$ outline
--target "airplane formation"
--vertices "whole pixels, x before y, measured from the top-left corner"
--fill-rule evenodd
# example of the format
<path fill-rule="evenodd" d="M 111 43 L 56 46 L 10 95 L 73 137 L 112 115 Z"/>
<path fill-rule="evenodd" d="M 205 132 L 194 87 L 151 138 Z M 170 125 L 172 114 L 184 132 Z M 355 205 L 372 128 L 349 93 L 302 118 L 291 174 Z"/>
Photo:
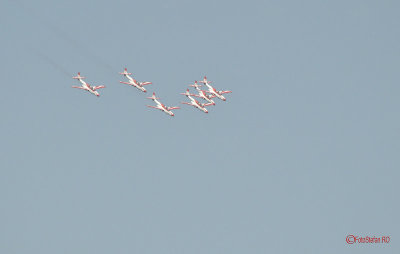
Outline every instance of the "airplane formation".
<path fill-rule="evenodd" d="M 198 81 L 207 87 L 207 90 L 201 90 L 202 85 L 201 85 L 196 81 L 192 84 L 188 85 L 195 88 L 198 94 L 193 94 L 189 92 L 189 88 L 187 88 L 186 92 L 181 94 L 186 96 L 191 101 L 187 102 L 180 102 L 182 103 L 196 108 L 205 113 L 208 113 L 207 106 L 216 105 L 213 98 L 217 98 L 223 101 L 226 101 L 226 99 L 222 94 L 230 93 L 233 91 L 218 91 L 214 87 L 210 85 L 211 81 L 208 81 L 205 75 L 202 81 Z M 120 83 L 126 84 L 134 87 L 141 91 L 146 93 L 147 91 L 143 86 L 152 84 L 152 82 L 140 82 L 135 79 L 129 75 L 133 75 L 127 71 L 127 68 L 124 68 L 124 71 L 119 73 L 127 78 L 127 82 L 120 81 Z M 81 86 L 71 86 L 74 88 L 85 90 L 99 97 L 100 95 L 97 90 L 105 87 L 104 85 L 98 86 L 92 86 L 84 81 L 85 77 L 82 77 L 79 71 L 77 76 L 73 77 L 73 79 L 77 79 L 81 84 Z M 176 109 L 180 109 L 180 107 L 170 107 L 166 106 L 159 101 L 160 98 L 157 98 L 154 92 L 153 92 L 152 96 L 147 98 L 152 100 L 157 104 L 154 106 L 147 105 L 147 107 L 157 109 L 171 116 L 175 116 L 172 110 Z M 201 98 L 208 103 L 202 103 L 192 97 Z"/>

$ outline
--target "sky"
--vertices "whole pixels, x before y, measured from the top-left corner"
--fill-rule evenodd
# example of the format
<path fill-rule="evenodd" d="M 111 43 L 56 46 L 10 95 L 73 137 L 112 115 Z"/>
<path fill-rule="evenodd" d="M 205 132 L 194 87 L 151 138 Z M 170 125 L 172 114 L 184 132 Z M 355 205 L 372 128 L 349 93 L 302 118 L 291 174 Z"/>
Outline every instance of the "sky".
<path fill-rule="evenodd" d="M 0 252 L 13 254 L 26 253 L 133 253 L 210 254 L 231 253 L 400 253 L 399 185 L 400 147 L 399 93 L 400 39 L 399 1 L 311 1 L 213 1 L 209 0 L 197 1 L 96 1 L 4 0 L 0 9 L 0 78 L 1 82 L 0 105 Z M 186 99 L 182 94 L 194 80 L 201 80 L 205 74 L 218 90 L 232 90 L 225 101 L 216 100 L 216 106 L 210 106 L 208 114 L 180 103 Z M 98 97 L 70 87 L 79 83 L 71 78 L 79 71 L 91 85 L 106 85 Z M 152 91 L 168 106 L 182 106 L 173 117 L 145 106 L 153 103 L 146 98 Z M 147 94 L 119 82 L 125 78 L 118 74 L 125 67 L 140 81 L 150 81 Z M 388 244 L 345 243 L 347 235 L 376 237 L 391 236 Z"/>

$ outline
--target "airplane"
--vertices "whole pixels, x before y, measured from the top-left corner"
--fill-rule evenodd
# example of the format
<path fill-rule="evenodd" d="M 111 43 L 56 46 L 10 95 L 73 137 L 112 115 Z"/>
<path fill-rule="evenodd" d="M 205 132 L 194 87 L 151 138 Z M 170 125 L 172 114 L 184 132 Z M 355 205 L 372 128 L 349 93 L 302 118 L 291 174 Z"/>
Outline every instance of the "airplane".
<path fill-rule="evenodd" d="M 151 106 L 147 105 L 147 107 L 158 109 L 162 111 L 171 116 L 174 116 L 174 113 L 170 110 L 175 109 L 180 109 L 180 107 L 168 107 L 163 104 L 157 100 L 161 98 L 158 98 L 156 97 L 154 91 L 152 97 L 147 97 L 148 99 L 152 99 L 158 105 L 154 106 Z"/>
<path fill-rule="evenodd" d="M 98 92 L 95 90 L 99 89 L 104 88 L 106 87 L 104 85 L 98 86 L 91 86 L 83 80 L 85 77 L 80 76 L 80 72 L 78 72 L 78 75 L 74 77 L 73 78 L 73 79 L 77 79 L 81 82 L 82 86 L 73 86 L 71 87 L 76 88 L 88 91 L 93 94 L 99 97 L 100 96 Z"/>
<path fill-rule="evenodd" d="M 124 71 L 119 73 L 119 74 L 123 75 L 128 78 L 128 82 L 119 81 L 121 82 L 119 83 L 127 84 L 135 87 L 143 92 L 147 92 L 145 88 L 142 86 L 152 84 L 152 82 L 139 82 L 131 77 L 132 76 L 128 76 L 132 74 L 127 72 L 127 68 L 125 68 Z"/>
<path fill-rule="evenodd" d="M 206 79 L 208 78 L 205 76 L 204 75 L 204 79 L 201 81 L 198 82 L 205 84 L 208 88 L 208 90 L 207 92 L 224 101 L 226 101 L 226 99 L 222 94 L 228 93 L 232 93 L 232 91 L 218 91 L 213 87 L 209 84 L 212 83 Z"/>
<path fill-rule="evenodd" d="M 191 97 L 192 95 L 194 95 L 189 93 L 189 89 L 186 89 L 188 90 L 184 93 L 180 93 L 183 95 L 187 96 L 191 101 L 189 103 L 187 102 L 181 102 L 182 104 L 186 104 L 197 108 L 205 113 L 208 113 L 208 110 L 204 107 L 209 106 L 214 104 L 210 103 L 203 104 Z"/>
<path fill-rule="evenodd" d="M 196 80 L 195 83 L 191 85 L 188 86 L 195 87 L 196 91 L 197 90 L 199 94 L 198 95 L 194 95 L 193 93 L 193 96 L 200 98 L 201 98 L 207 101 L 213 105 L 215 105 L 215 102 L 211 99 L 217 96 L 213 95 L 207 95 L 205 91 L 200 89 L 201 85 L 198 84 Z"/>

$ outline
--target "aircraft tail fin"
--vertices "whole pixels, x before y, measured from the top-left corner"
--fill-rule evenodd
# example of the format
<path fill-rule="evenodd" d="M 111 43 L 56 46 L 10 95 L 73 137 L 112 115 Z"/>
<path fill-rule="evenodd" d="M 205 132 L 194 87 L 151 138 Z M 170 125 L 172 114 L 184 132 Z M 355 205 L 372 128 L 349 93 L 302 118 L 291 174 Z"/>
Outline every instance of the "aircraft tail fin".
<path fill-rule="evenodd" d="M 124 71 L 119 73 L 119 74 L 124 75 L 132 75 L 132 73 L 129 73 L 127 70 L 127 68 L 124 68 Z"/>
<path fill-rule="evenodd" d="M 200 86 L 196 80 L 194 83 L 194 84 L 189 85 L 189 86 L 194 87 L 198 90 L 201 86 L 201 84 Z"/>
<path fill-rule="evenodd" d="M 151 97 L 147 97 L 148 99 L 157 100 L 155 99 L 159 99 L 161 98 L 157 98 L 155 94 L 155 93 L 154 91 Z"/>
<path fill-rule="evenodd" d="M 209 81 L 208 81 L 206 76 L 205 75 L 202 81 L 200 81 L 198 82 L 205 84 L 209 84 L 213 82 Z"/>
<path fill-rule="evenodd" d="M 187 89 L 185 93 L 179 93 L 182 95 L 189 96 L 193 95 L 189 92 L 189 89 Z"/>
<path fill-rule="evenodd" d="M 73 77 L 73 79 L 84 79 L 85 77 L 80 76 L 80 72 L 78 72 L 77 76 Z"/>

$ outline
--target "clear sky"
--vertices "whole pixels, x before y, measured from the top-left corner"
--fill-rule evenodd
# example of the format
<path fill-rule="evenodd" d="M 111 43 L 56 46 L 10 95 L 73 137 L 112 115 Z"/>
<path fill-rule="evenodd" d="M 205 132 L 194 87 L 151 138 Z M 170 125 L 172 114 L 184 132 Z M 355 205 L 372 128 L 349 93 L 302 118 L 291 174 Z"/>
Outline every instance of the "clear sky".
<path fill-rule="evenodd" d="M 94 1 L 6 0 L 0 4 L 0 117 L 0 253 L 83 254 L 90 253 L 193 254 L 292 253 L 400 253 L 399 193 L 400 139 L 399 101 L 400 33 L 399 1 L 210 1 Z M 219 90 L 232 90 L 225 102 L 218 100 L 207 115 L 180 102 L 186 99 L 181 94 L 192 81 L 201 79 L 205 74 Z M 125 67 L 139 80 L 154 82 L 146 88 L 169 106 L 182 106 L 173 117 L 145 106 L 153 104 L 143 92 L 118 82 L 124 78 L 117 73 Z M 79 70 L 92 85 L 106 85 L 99 98 L 70 86 L 79 84 L 72 78 Z M 390 244 L 347 244 L 345 240 L 349 234 L 360 236 L 391 236 Z"/>

